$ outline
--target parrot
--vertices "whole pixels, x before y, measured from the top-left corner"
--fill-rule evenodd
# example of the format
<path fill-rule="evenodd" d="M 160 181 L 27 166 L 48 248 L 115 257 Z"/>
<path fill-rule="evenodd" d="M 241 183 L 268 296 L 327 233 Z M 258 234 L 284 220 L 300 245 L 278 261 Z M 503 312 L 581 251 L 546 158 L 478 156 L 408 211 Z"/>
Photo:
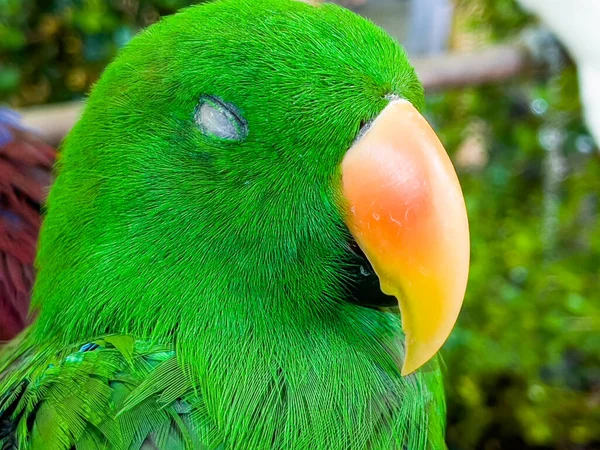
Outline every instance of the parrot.
<path fill-rule="evenodd" d="M 425 92 L 401 45 L 374 24 L 337 4 L 313 4 L 292 0 L 217 0 L 181 10 L 138 33 L 109 64 L 87 98 L 83 114 L 62 143 L 55 168 L 56 177 L 46 200 L 36 259 L 36 277 L 32 294 L 33 323 L 1 350 L 0 363 L 0 442 L 4 449 L 84 450 L 97 449 L 295 449 L 325 450 L 444 449 L 445 406 L 439 350 L 452 331 L 464 299 L 469 269 L 469 228 L 464 197 L 450 157 L 422 113 Z"/>
<path fill-rule="evenodd" d="M 33 267 L 41 219 L 40 215 L 41 205 L 51 181 L 51 171 L 56 155 L 56 150 L 35 135 L 33 131 L 22 126 L 19 114 L 7 107 L 0 109 L 0 344 L 11 339 L 26 326 L 31 289 L 34 277 Z"/>

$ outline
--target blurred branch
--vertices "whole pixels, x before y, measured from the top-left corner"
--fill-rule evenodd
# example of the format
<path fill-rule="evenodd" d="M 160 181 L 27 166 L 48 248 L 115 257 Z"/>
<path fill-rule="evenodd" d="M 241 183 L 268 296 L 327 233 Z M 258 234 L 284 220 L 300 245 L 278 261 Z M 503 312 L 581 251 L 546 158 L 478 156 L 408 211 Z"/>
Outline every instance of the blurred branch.
<path fill-rule="evenodd" d="M 48 143 L 52 145 L 58 144 L 70 130 L 75 123 L 79 119 L 83 106 L 83 102 L 78 101 L 67 103 L 46 105 L 28 108 L 19 111 L 22 115 L 22 122 L 23 126 L 38 134 Z"/>
<path fill-rule="evenodd" d="M 412 61 L 417 72 L 427 91 L 433 91 L 478 85 L 504 81 L 522 74 L 534 65 L 530 54 L 526 47 L 521 45 L 498 45 L 479 52 L 465 53 L 451 53 L 433 57 L 416 59 Z"/>
<path fill-rule="evenodd" d="M 504 81 L 522 74 L 534 65 L 533 60 L 525 46 L 516 45 L 503 45 L 489 48 L 480 52 L 447 54 L 429 58 L 416 58 L 412 62 L 427 91 L 433 91 L 477 85 Z M 69 103 L 40 106 L 22 110 L 24 125 L 37 132 L 49 143 L 56 144 L 65 136 L 78 118 L 82 109 L 82 102 Z"/>

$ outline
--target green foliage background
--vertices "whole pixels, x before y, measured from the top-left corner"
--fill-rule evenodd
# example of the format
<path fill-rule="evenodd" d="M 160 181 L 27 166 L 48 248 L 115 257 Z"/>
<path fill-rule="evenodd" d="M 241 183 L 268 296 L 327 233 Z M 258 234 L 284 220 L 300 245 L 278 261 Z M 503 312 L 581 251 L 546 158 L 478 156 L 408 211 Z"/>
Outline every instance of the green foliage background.
<path fill-rule="evenodd" d="M 575 69 L 567 65 L 549 77 L 525 78 L 511 83 L 430 95 L 428 99 L 428 115 L 455 160 L 468 138 L 475 134 L 485 161 L 475 167 L 458 166 L 470 216 L 472 239 L 472 268 L 465 305 L 457 327 L 443 350 L 449 407 L 448 440 L 450 449 L 600 449 L 600 203 L 600 158 L 582 124 Z M 0 0 L 0 99 L 15 107 L 80 98 L 97 78 L 106 64 L 138 29 L 195 1 L 181 0 Z M 513 37 L 532 20 L 519 11 L 513 0 L 457 0 L 457 8 L 470 10 L 469 19 L 457 25 L 457 32 L 475 33 L 482 44 Z M 552 196 L 547 191 L 549 153 L 543 144 L 553 133 L 563 137 L 559 176 Z"/>
<path fill-rule="evenodd" d="M 575 67 L 567 65 L 549 77 L 524 79 L 508 84 L 469 89 L 429 97 L 430 118 L 450 152 L 456 151 L 474 122 L 485 130 L 482 139 L 489 159 L 483 167 L 459 173 L 470 216 L 472 243 L 472 265 L 467 295 L 458 325 L 443 351 L 447 367 L 446 383 L 449 402 L 448 442 L 451 448 L 517 449 L 522 448 L 600 448 L 600 229 L 599 205 L 600 185 L 600 158 L 582 123 Z M 532 22 L 509 0 L 462 0 L 457 6 L 472 8 L 464 30 L 482 35 L 488 43 L 514 37 L 518 30 Z M 547 141 L 552 134 L 562 136 L 564 142 L 560 149 L 561 165 L 553 198 L 545 187 L 551 174 Z"/>

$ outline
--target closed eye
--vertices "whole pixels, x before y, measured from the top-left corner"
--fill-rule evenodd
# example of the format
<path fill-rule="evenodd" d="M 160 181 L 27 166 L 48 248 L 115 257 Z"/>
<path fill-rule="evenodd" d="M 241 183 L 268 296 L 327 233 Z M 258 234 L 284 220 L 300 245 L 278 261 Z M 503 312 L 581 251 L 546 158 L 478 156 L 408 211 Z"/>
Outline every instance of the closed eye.
<path fill-rule="evenodd" d="M 239 110 L 234 105 L 225 102 L 221 99 L 215 96 L 202 96 L 196 109 L 194 119 L 201 132 L 207 136 L 224 140 L 233 141 L 241 141 L 248 135 L 248 123 L 242 116 Z"/>

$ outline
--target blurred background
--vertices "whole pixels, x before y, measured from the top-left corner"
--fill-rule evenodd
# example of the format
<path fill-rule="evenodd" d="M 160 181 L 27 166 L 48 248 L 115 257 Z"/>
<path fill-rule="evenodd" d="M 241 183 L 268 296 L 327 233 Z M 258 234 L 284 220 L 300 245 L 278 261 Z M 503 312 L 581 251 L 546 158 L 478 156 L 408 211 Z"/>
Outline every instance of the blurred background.
<path fill-rule="evenodd" d="M 426 114 L 448 149 L 459 173 L 470 217 L 472 244 L 472 265 L 467 297 L 457 326 L 443 351 L 448 402 L 448 443 L 450 450 L 485 449 L 600 449 L 600 157 L 594 129 L 594 93 L 600 93 L 600 56 L 589 48 L 600 44 L 600 36 L 591 40 L 593 11 L 584 10 L 593 0 L 562 0 L 567 9 L 559 10 L 561 0 L 388 0 L 338 0 L 341 4 L 375 21 L 405 45 L 428 89 Z M 81 100 L 116 52 L 141 28 L 198 0 L 0 0 L 0 104 L 21 110 L 27 123 L 28 107 Z M 56 144 L 79 110 L 67 105 L 35 117 L 43 138 L 34 145 Z M 0 206 L 7 203 L 6 193 L 0 185 Z M 0 296 L 9 285 L 0 276 Z M 0 146 L 15 138 L 0 135 Z M 35 210 L 39 202 L 29 202 Z"/>

